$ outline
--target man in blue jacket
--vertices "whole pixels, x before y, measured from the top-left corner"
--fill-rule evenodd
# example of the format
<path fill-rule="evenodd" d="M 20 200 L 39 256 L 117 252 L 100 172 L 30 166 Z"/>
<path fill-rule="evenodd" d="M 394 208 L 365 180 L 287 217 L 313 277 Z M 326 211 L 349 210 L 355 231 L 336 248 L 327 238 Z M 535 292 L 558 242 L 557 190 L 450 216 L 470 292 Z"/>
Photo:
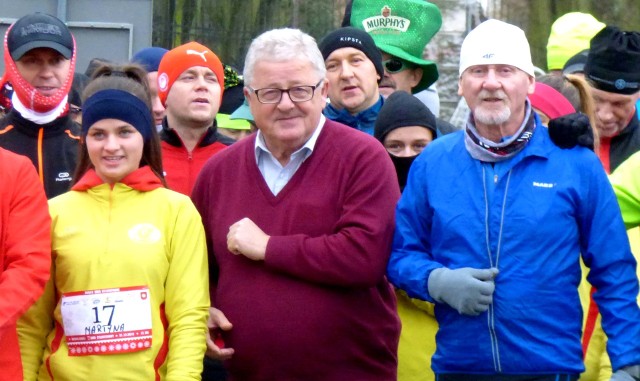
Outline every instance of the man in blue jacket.
<path fill-rule="evenodd" d="M 328 119 L 342 123 L 371 135 L 373 135 L 375 121 L 384 101 L 379 92 L 378 84 L 384 76 L 384 72 L 381 54 L 371 36 L 362 30 L 351 27 L 343 27 L 331 32 L 322 39 L 318 45 L 325 61 L 326 71 L 326 78 L 329 84 L 329 104 L 324 108 L 323 113 Z"/>
<path fill-rule="evenodd" d="M 640 310 L 636 302 L 638 288 L 635 267 L 617 202 L 602 166 L 593 152 L 583 147 L 563 150 L 553 144 L 530 105 L 527 95 L 533 92 L 535 82 L 528 41 L 520 28 L 495 20 L 490 20 L 481 24 L 466 37 L 461 49 L 459 91 L 470 107 L 472 113 L 464 130 L 434 141 L 414 162 L 396 214 L 396 232 L 388 272 L 390 281 L 413 297 L 436 303 L 436 317 L 440 327 L 432 367 L 439 381 L 480 380 L 520 381 L 575 380 L 584 369 L 580 342 L 582 314 L 577 288 L 581 276 L 580 256 L 591 269 L 588 279 L 598 290 L 594 296 L 602 312 L 603 327 L 608 336 L 608 349 L 614 371 L 613 380 L 635 380 L 640 376 Z"/>

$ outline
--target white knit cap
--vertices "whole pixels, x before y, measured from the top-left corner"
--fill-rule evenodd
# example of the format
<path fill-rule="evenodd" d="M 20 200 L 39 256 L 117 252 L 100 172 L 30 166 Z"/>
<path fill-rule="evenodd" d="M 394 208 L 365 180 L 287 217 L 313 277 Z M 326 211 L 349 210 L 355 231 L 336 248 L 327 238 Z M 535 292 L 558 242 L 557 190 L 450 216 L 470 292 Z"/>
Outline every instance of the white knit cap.
<path fill-rule="evenodd" d="M 530 46 L 523 30 L 513 25 L 494 19 L 490 19 L 480 24 L 467 35 L 462 44 L 460 54 L 460 62 L 459 75 L 461 76 L 464 71 L 471 66 L 497 64 L 510 65 L 515 67 L 534 77 L 534 67 L 531 59 Z"/>

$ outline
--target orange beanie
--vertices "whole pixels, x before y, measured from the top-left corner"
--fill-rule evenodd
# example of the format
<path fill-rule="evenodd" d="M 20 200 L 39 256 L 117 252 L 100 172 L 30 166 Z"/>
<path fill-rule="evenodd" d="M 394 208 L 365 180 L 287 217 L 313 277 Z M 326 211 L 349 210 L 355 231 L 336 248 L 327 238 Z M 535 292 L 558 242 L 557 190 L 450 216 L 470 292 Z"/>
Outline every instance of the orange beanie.
<path fill-rule="evenodd" d="M 168 93 L 176 79 L 186 70 L 195 66 L 202 66 L 211 69 L 215 74 L 221 89 L 221 96 L 224 90 L 224 71 L 222 63 L 216 55 L 208 48 L 196 42 L 189 42 L 171 50 L 164 55 L 159 65 L 157 78 L 158 94 L 163 106 L 166 105 L 166 101 Z"/>

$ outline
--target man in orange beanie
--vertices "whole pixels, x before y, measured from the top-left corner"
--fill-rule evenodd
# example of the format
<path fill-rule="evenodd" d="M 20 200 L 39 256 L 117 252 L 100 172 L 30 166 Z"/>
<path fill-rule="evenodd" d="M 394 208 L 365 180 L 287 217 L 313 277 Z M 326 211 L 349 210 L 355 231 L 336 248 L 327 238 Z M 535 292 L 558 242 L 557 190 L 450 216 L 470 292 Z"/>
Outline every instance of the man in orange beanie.
<path fill-rule="evenodd" d="M 172 49 L 164 55 L 159 65 L 157 81 L 159 98 L 166 110 L 162 131 L 160 132 L 165 178 L 170 189 L 189 195 L 196 178 L 207 159 L 234 141 L 218 133 L 215 118 L 219 108 L 224 88 L 224 72 L 222 63 L 210 49 L 196 42 L 190 42 Z"/>

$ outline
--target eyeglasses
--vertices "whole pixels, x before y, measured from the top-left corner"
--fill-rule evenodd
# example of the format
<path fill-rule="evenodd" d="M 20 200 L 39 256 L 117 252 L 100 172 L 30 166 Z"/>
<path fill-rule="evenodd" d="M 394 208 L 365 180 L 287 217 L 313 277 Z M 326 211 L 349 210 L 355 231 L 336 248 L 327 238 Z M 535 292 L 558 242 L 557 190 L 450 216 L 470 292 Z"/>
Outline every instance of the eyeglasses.
<path fill-rule="evenodd" d="M 392 58 L 382 62 L 385 69 L 388 73 L 393 74 L 400 72 L 407 69 L 413 68 L 414 66 L 406 61 L 396 58 Z"/>
<path fill-rule="evenodd" d="M 271 88 L 267 88 L 255 89 L 248 87 L 252 92 L 254 92 L 259 102 L 265 104 L 275 104 L 280 103 L 283 93 L 287 93 L 291 101 L 295 103 L 304 102 L 311 100 L 315 91 L 323 81 L 323 78 L 314 86 L 295 86 L 287 89 Z"/>

